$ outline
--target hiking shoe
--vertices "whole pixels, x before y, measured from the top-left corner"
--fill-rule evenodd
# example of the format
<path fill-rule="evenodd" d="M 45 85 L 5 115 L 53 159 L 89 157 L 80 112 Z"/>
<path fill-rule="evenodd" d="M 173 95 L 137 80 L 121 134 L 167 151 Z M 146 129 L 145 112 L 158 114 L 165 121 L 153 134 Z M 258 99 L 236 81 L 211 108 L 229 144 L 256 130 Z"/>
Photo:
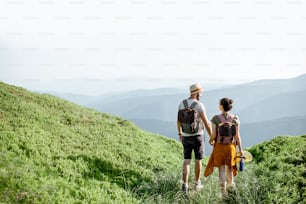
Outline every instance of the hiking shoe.
<path fill-rule="evenodd" d="M 198 191 L 202 189 L 203 188 L 203 184 L 202 186 L 201 181 L 197 181 L 195 185 L 196 192 L 197 191 Z"/>
<path fill-rule="evenodd" d="M 186 194 L 187 196 L 188 190 L 188 184 L 187 186 L 184 182 L 182 185 L 182 189 L 181 189 L 185 196 Z"/>
<path fill-rule="evenodd" d="M 236 188 L 235 184 L 234 183 L 231 185 L 229 185 L 227 191 L 230 193 L 235 193 L 237 189 Z"/>
<path fill-rule="evenodd" d="M 218 192 L 217 197 L 219 199 L 223 199 L 227 197 L 228 195 L 228 193 L 226 192 Z"/>

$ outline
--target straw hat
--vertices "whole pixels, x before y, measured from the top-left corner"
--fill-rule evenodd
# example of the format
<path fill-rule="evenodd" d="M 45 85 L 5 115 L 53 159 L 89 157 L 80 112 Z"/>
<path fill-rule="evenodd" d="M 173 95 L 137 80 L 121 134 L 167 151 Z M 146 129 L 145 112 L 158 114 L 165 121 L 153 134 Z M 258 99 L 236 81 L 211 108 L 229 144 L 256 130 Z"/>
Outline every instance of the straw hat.
<path fill-rule="evenodd" d="M 200 84 L 196 83 L 197 84 L 192 84 L 190 87 L 190 95 L 196 94 L 197 93 L 201 93 L 203 91 Z"/>
<path fill-rule="evenodd" d="M 245 150 L 243 151 L 244 153 L 243 157 L 246 159 L 243 161 L 248 162 L 249 162 L 253 160 L 253 158 L 252 154 L 248 151 Z M 240 162 L 241 158 L 241 154 L 239 153 L 237 153 L 236 156 L 236 162 Z"/>

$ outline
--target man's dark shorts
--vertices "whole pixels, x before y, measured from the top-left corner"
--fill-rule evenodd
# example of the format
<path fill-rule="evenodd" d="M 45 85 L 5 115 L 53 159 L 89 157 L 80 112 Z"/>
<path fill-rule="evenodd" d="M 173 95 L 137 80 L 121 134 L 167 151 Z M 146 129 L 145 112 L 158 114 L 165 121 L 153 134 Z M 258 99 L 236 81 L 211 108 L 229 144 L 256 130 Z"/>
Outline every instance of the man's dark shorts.
<path fill-rule="evenodd" d="M 192 150 L 194 150 L 195 158 L 195 159 L 200 160 L 203 158 L 204 144 L 204 139 L 203 135 L 198 135 L 196 136 L 183 137 L 182 139 L 182 141 L 184 148 L 184 159 L 191 159 L 192 154 Z"/>

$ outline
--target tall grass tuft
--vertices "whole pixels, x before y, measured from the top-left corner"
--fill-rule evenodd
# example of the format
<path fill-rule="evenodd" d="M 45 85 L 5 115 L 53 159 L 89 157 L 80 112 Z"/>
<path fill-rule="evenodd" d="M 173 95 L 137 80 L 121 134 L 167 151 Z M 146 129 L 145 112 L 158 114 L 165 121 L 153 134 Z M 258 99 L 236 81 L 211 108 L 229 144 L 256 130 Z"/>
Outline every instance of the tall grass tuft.
<path fill-rule="evenodd" d="M 256 175 L 256 163 L 246 165 L 247 167 L 246 171 L 241 172 L 235 177 L 236 191 L 231 193 L 229 192 L 222 196 L 218 182 L 218 172 L 216 168 L 215 171 L 209 178 L 202 178 L 202 181 L 204 188 L 198 192 L 194 188 L 195 182 L 189 182 L 189 191 L 187 196 L 184 196 L 180 189 L 181 185 L 181 174 L 164 175 L 163 174 L 157 175 L 153 183 L 144 183 L 140 186 L 132 190 L 132 192 L 139 201 L 139 203 L 167 203 L 172 204 L 176 203 L 201 204 L 251 204 L 256 204 L 267 203 L 266 195 L 269 190 L 264 186 L 267 184 L 261 182 Z M 193 175 L 190 175 L 190 181 L 192 181 Z"/>

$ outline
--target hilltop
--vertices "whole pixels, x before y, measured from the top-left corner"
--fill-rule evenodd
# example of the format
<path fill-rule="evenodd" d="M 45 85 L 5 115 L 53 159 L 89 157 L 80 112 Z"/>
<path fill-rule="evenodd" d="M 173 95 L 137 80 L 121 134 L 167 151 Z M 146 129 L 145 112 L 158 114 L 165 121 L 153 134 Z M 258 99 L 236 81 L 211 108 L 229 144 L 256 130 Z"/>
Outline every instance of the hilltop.
<path fill-rule="evenodd" d="M 280 136 L 256 145 L 249 149 L 254 158 L 253 162 L 245 164 L 245 171 L 239 173 L 235 180 L 237 187 L 237 192 L 221 199 L 217 196 L 219 191 L 217 169 L 211 177 L 203 178 L 204 190 L 198 193 L 191 191 L 187 200 L 179 191 L 181 174 L 182 150 L 181 144 L 175 140 L 141 130 L 131 122 L 124 119 L 79 106 L 51 95 L 32 93 L 22 88 L 9 85 L 0 82 L 0 155 L 0 203 L 7 203 L 205 203 L 277 203 L 304 203 L 305 194 L 306 150 L 306 136 Z M 202 163 L 205 168 L 207 157 Z"/>
<path fill-rule="evenodd" d="M 176 173 L 181 165 L 181 146 L 176 141 L 138 129 L 134 124 L 126 120 L 76 105 L 72 103 L 50 95 L 32 93 L 22 88 L 0 83 L 0 104 L 1 108 L 0 117 L 1 121 L 0 126 L 0 202 L 53 203 L 107 203 L 114 200 L 125 203 L 133 203 L 138 201 L 137 195 L 131 190 L 147 183 L 153 183 L 158 175 Z"/>

